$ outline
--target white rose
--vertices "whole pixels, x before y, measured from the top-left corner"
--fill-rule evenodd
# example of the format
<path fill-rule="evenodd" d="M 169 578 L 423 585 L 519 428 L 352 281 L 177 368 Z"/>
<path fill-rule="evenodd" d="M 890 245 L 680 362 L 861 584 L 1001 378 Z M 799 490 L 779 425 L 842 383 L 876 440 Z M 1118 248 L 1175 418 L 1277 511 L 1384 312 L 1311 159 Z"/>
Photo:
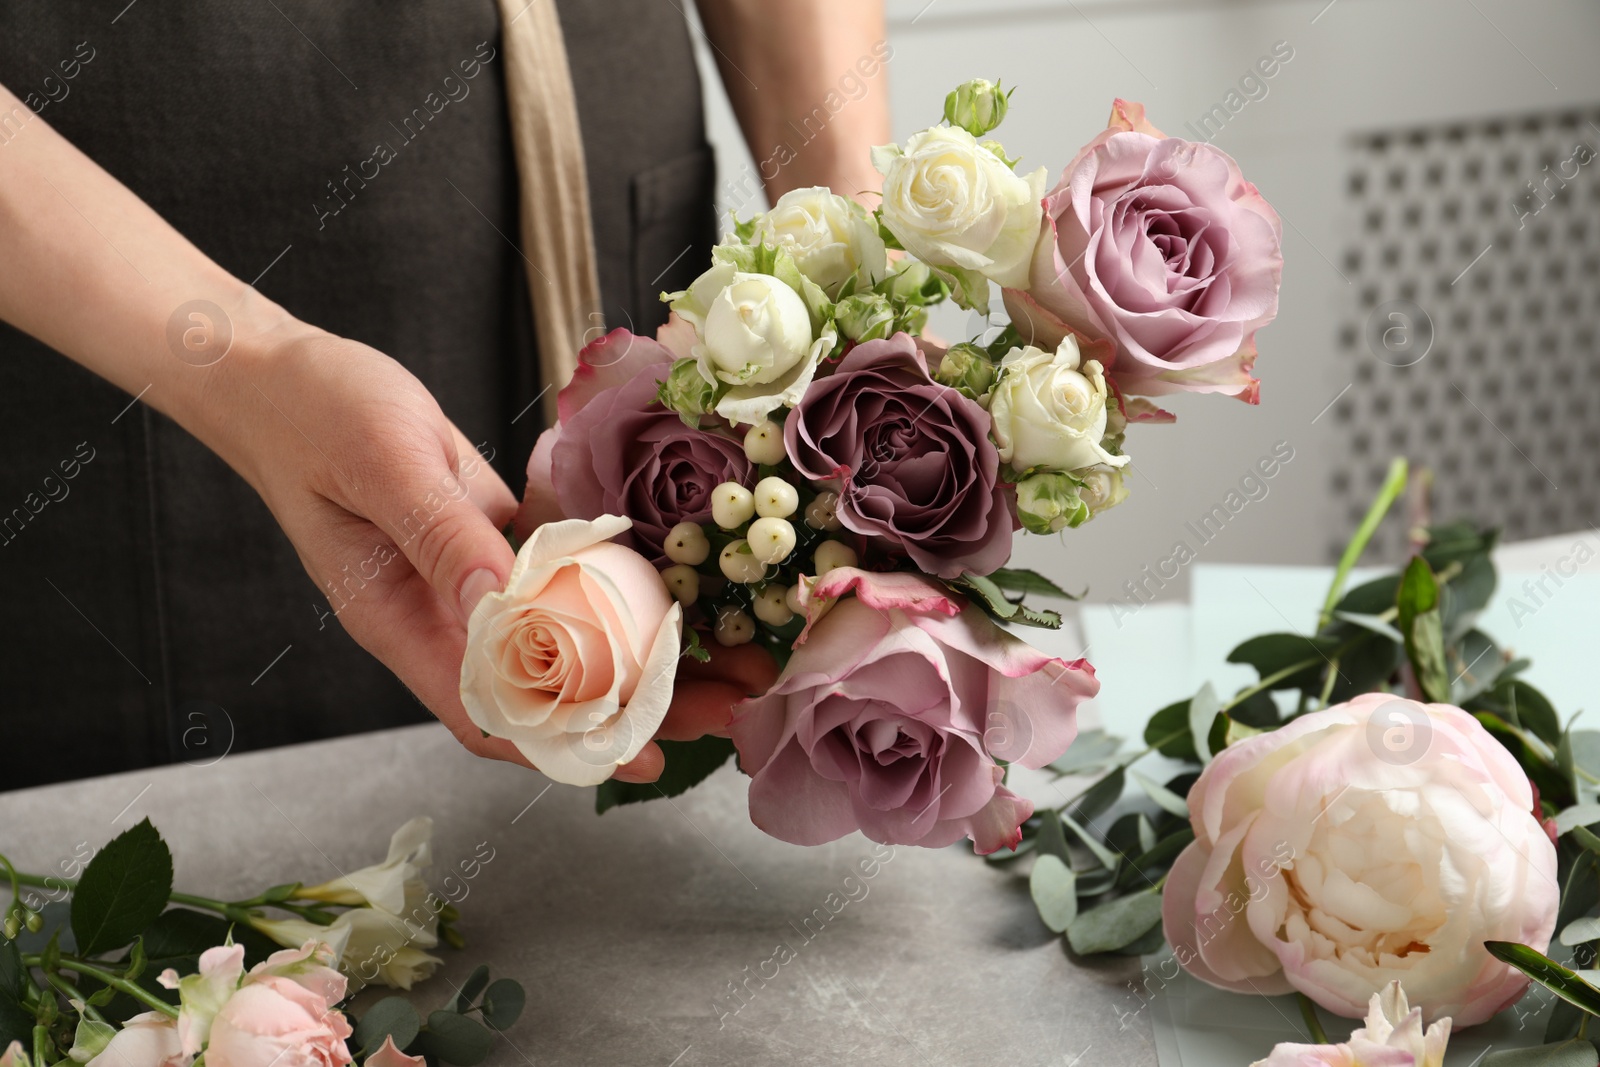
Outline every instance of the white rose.
<path fill-rule="evenodd" d="M 884 175 L 882 221 L 909 254 L 955 277 L 963 305 L 987 310 L 987 279 L 1009 288 L 1027 287 L 1032 253 L 1040 235 L 1046 174 L 1044 168 L 1022 177 L 963 128 L 936 126 L 912 135 L 903 148 L 893 144 L 872 149 L 872 164 Z"/>
<path fill-rule="evenodd" d="M 392 835 L 387 858 L 382 864 L 366 867 L 322 884 L 297 890 L 296 897 L 352 906 L 371 906 L 395 915 L 405 913 L 408 901 L 427 895 L 427 888 L 420 871 L 431 862 L 432 819 L 420 817 L 408 821 Z"/>
<path fill-rule="evenodd" d="M 1076 340 L 1068 336 L 1052 354 L 1033 347 L 1014 348 L 1002 359 L 1000 376 L 989 401 L 993 435 L 1001 460 L 1019 471 L 1039 467 L 1063 472 L 1102 464 L 1113 469 L 1125 465 L 1130 457 L 1110 454 L 1101 444 L 1106 436 L 1108 389 L 1101 365 L 1092 359 L 1081 364 Z"/>
<path fill-rule="evenodd" d="M 629 518 L 607 515 L 594 520 L 568 520 L 541 525 L 520 548 L 505 590 L 483 597 L 469 620 L 460 691 L 470 721 L 491 736 L 508 739 L 546 776 L 569 785 L 597 785 L 638 754 L 659 728 L 670 703 L 679 654 L 681 610 L 648 560 L 609 539 L 632 527 Z"/>
<path fill-rule="evenodd" d="M 782 195 L 769 212 L 755 219 L 755 234 L 767 243 L 790 252 L 802 273 L 820 286 L 831 299 L 837 299 L 842 287 L 853 276 L 858 276 L 859 288 L 871 287 L 888 275 L 886 248 L 870 216 L 859 204 L 824 187 L 794 189 Z"/>
<path fill-rule="evenodd" d="M 730 385 L 715 407 L 716 413 L 737 424 L 756 424 L 779 407 L 796 403 L 812 381 L 819 358 L 833 347 L 837 334 L 830 321 L 818 336 L 814 332 L 806 302 L 794 288 L 773 275 L 741 272 L 731 262 L 717 262 L 672 302 L 673 309 L 696 329 L 697 342 L 691 351 L 701 375 L 708 383 Z"/>
<path fill-rule="evenodd" d="M 1080 483 L 1079 499 L 1089 508 L 1091 514 L 1096 514 L 1120 503 L 1128 494 L 1124 481 L 1123 470 L 1100 465 L 1092 467 L 1072 472 Z"/>

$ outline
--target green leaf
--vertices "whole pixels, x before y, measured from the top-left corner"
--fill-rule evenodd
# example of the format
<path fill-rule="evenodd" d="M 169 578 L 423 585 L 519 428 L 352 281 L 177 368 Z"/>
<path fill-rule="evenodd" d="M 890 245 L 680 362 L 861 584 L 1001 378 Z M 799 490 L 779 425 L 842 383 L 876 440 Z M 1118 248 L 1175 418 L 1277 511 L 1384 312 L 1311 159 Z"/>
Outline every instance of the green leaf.
<path fill-rule="evenodd" d="M 1379 615 L 1335 610 L 1332 614 L 1333 618 L 1372 632 L 1396 644 L 1403 644 L 1405 638 L 1391 623 Z"/>
<path fill-rule="evenodd" d="M 1189 702 L 1188 721 L 1196 753 L 1202 764 L 1209 763 L 1212 756 L 1209 737 L 1217 716 L 1221 709 L 1221 703 L 1211 685 L 1208 681 Z"/>
<path fill-rule="evenodd" d="M 1121 739 L 1097 728 L 1080 733 L 1064 755 L 1049 765 L 1051 769 L 1062 775 L 1073 775 L 1105 770 L 1114 765 L 1122 743 Z"/>
<path fill-rule="evenodd" d="M 1161 921 L 1161 896 L 1158 890 L 1145 890 L 1107 902 L 1077 916 L 1067 928 L 1068 940 L 1075 954 L 1086 955 L 1117 950 L 1138 940 Z"/>
<path fill-rule="evenodd" d="M 479 995 L 487 986 L 489 982 L 489 966 L 481 964 L 471 972 L 459 991 L 454 1003 L 454 1011 L 463 1012 L 473 1005 Z"/>
<path fill-rule="evenodd" d="M 1138 884 L 1141 880 L 1152 878 L 1155 873 L 1169 866 L 1177 856 L 1195 837 L 1193 829 L 1187 825 L 1159 841 L 1121 869 L 1117 878 L 1118 888 L 1126 888 Z"/>
<path fill-rule="evenodd" d="M 1559 1043 L 1527 1048 L 1503 1049 L 1499 1051 L 1492 1051 L 1482 1057 L 1480 1067 L 1595 1067 L 1600 1057 L 1592 1043 L 1583 1039 L 1575 1039 Z"/>
<path fill-rule="evenodd" d="M 1600 1014 L 1600 989 L 1586 982 L 1571 970 L 1559 964 L 1528 946 L 1506 941 L 1485 941 L 1484 945 L 1491 955 L 1514 967 L 1556 995 L 1591 1015 Z"/>
<path fill-rule="evenodd" d="M 1169 705 L 1156 712 L 1151 718 L 1145 729 L 1143 736 L 1144 742 L 1168 758 L 1197 763 L 1199 758 L 1194 746 L 1193 736 L 1189 728 L 1189 700 L 1184 700 Z"/>
<path fill-rule="evenodd" d="M 1565 834 L 1577 827 L 1589 826 L 1600 822 L 1600 803 L 1582 803 L 1568 808 L 1558 813 L 1553 819 L 1559 835 Z"/>
<path fill-rule="evenodd" d="M 1029 877 L 1030 894 L 1042 920 L 1054 933 L 1063 933 L 1077 916 L 1078 906 L 1075 874 L 1070 867 L 1054 855 L 1042 854 L 1036 860 Z"/>
<path fill-rule="evenodd" d="M 234 942 L 246 948 L 246 963 L 252 965 L 281 948 L 250 926 L 234 924 L 220 916 L 177 906 L 164 912 L 147 927 L 143 934 L 144 951 L 147 958 L 147 974 L 156 975 L 167 967 L 174 967 L 182 973 L 195 969 L 186 962 L 194 960 L 208 948 L 221 944 L 231 935 Z"/>
<path fill-rule="evenodd" d="M 524 1008 L 526 1000 L 525 989 L 517 982 L 508 978 L 502 978 L 491 984 L 485 994 L 482 1003 L 482 1015 L 486 1023 L 495 1031 L 504 1031 L 516 1023 Z"/>
<path fill-rule="evenodd" d="M 13 1041 L 22 1042 L 25 1048 L 32 1048 L 32 1034 L 35 1021 L 32 1013 L 26 1011 L 16 1002 L 8 998 L 0 1000 L 0 1049 L 6 1048 Z"/>
<path fill-rule="evenodd" d="M 1479 711 L 1472 714 L 1517 760 L 1522 769 L 1538 788 L 1542 799 L 1560 807 L 1571 803 L 1574 798 L 1570 775 L 1558 764 L 1552 764 L 1530 740 L 1525 733 L 1492 713 Z M 1566 744 L 1564 740 L 1557 753 L 1559 759 Z"/>
<path fill-rule="evenodd" d="M 1125 788 L 1125 771 L 1120 765 L 1090 788 L 1068 809 L 1073 817 L 1081 821 L 1088 822 L 1092 821 L 1111 807 L 1121 796 Z"/>
<path fill-rule="evenodd" d="M 1480 631 L 1473 629 L 1462 636 L 1459 643 L 1447 650 L 1448 668 L 1451 681 L 1452 702 L 1458 706 L 1466 704 L 1492 685 L 1503 659 L 1495 642 Z"/>
<path fill-rule="evenodd" d="M 1559 942 L 1564 946 L 1569 947 L 1600 940 L 1600 918 L 1587 916 L 1569 923 L 1560 931 Z"/>
<path fill-rule="evenodd" d="M 424 1052 L 445 1062 L 463 1067 L 473 1067 L 486 1059 L 493 1046 L 493 1034 L 478 1022 L 450 1011 L 438 1010 L 428 1016 L 427 1029 L 421 1032 L 418 1039 Z"/>
<path fill-rule="evenodd" d="M 601 783 L 596 789 L 596 813 L 602 813 L 618 805 L 680 795 L 709 776 L 723 765 L 736 750 L 730 739 L 708 735 L 693 741 L 658 741 L 665 757 L 665 767 L 660 778 L 655 783 L 627 783 L 613 778 Z"/>
<path fill-rule="evenodd" d="M 1283 675 L 1266 688 L 1271 690 L 1292 689 L 1314 689 L 1339 643 L 1337 639 L 1327 636 L 1308 637 L 1292 633 L 1273 633 L 1258 636 L 1247 640 L 1234 648 L 1227 657 L 1228 662 L 1248 664 L 1254 668 L 1263 681 L 1275 675 Z"/>
<path fill-rule="evenodd" d="M 1021 568 L 1000 568 L 987 575 L 988 579 L 1001 589 L 1024 594 L 1030 593 L 1055 597 L 1075 601 L 1081 599 L 1081 595 L 1071 594 L 1046 577 L 1033 570 Z"/>
<path fill-rule="evenodd" d="M 1054 811 L 1048 809 L 1042 813 L 1038 830 L 1034 837 L 1034 845 L 1041 854 L 1053 855 L 1070 866 L 1071 861 L 1060 816 Z"/>
<path fill-rule="evenodd" d="M 1554 707 L 1541 691 L 1521 680 L 1513 678 L 1506 683 L 1508 696 L 1519 722 L 1524 728 L 1550 745 L 1558 744 L 1561 734 L 1560 719 Z"/>
<path fill-rule="evenodd" d="M 71 923 L 79 954 L 91 957 L 128 944 L 161 914 L 171 894 L 173 870 L 170 850 L 147 818 L 109 842 L 87 865 L 72 898 Z"/>
<path fill-rule="evenodd" d="M 1440 595 L 1437 580 L 1425 559 L 1416 555 L 1404 570 L 1397 598 L 1399 628 L 1406 638 L 1406 650 L 1418 684 L 1427 700 L 1442 703 L 1450 702 L 1450 678 L 1446 670 L 1441 616 L 1439 610 Z"/>
<path fill-rule="evenodd" d="M 1186 800 L 1137 771 L 1129 771 L 1130 775 L 1134 780 L 1157 805 L 1169 813 L 1187 819 L 1190 813 Z"/>
<path fill-rule="evenodd" d="M 354 1030 L 354 1037 L 357 1047 L 370 1053 L 381 1047 L 386 1036 L 392 1038 L 397 1049 L 404 1050 L 416 1039 L 420 1030 L 421 1020 L 417 1011 L 404 997 L 390 996 L 378 1001 L 362 1015 Z"/>
<path fill-rule="evenodd" d="M 14 941 L 0 937 L 0 1000 L 20 1001 L 23 997 L 26 985 L 25 978 L 26 973 L 18 947 Z"/>
<path fill-rule="evenodd" d="M 1065 827 L 1070 828 L 1079 839 L 1096 857 L 1101 866 L 1110 871 L 1115 872 L 1122 858 L 1115 852 L 1099 841 L 1097 837 L 1067 814 L 1062 814 L 1060 818 Z"/>
<path fill-rule="evenodd" d="M 966 574 L 947 584 L 959 592 L 967 594 L 985 611 L 999 621 L 1056 629 L 1060 627 L 1060 614 L 1054 611 L 1031 609 L 1020 602 L 1009 600 L 999 585 L 988 577 L 972 574 Z"/>

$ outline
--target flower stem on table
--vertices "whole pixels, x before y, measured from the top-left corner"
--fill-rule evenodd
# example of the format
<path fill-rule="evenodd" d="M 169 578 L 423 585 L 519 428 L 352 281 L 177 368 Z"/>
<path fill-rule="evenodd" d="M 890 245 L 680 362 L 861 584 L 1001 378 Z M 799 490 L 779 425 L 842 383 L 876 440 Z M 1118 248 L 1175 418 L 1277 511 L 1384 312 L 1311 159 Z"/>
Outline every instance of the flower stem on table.
<path fill-rule="evenodd" d="M 1313 1042 L 1317 1044 L 1328 1044 L 1329 1040 L 1323 1028 L 1317 1015 L 1315 1005 L 1304 993 L 1297 993 L 1297 999 L 1304 1020 Z"/>

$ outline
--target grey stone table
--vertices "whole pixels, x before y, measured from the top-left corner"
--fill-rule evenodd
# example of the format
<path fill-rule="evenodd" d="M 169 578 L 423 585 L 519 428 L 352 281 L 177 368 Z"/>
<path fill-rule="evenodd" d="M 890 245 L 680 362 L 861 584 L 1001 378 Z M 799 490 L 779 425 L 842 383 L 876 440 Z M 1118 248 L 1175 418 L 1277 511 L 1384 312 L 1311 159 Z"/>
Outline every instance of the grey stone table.
<path fill-rule="evenodd" d="M 748 823 L 742 778 L 730 766 L 684 797 L 593 814 L 592 791 L 553 785 L 535 773 L 470 757 L 439 727 L 424 726 L 249 755 L 230 755 L 208 767 L 182 765 L 0 795 L 0 848 L 28 870 L 53 869 L 80 841 L 95 846 L 148 815 L 172 844 L 181 889 L 234 899 L 286 880 L 319 881 L 382 858 L 390 832 L 414 814 L 435 818 L 434 885 L 476 855 L 493 856 L 467 884 L 461 927 L 469 942 L 464 952 L 441 948 L 447 966 L 413 994 L 419 1006 L 437 1006 L 479 961 L 525 984 L 530 996 L 523 1019 L 497 1044 L 489 1063 L 567 1067 L 751 1067 L 856 1063 L 952 1067 L 1153 1065 L 1157 1059 L 1147 1018 L 1123 1029 L 1118 1017 L 1134 1005 L 1135 959 L 1081 964 L 1039 923 L 1022 880 L 955 847 L 936 851 L 900 847 L 865 881 L 858 864 L 886 851 L 858 836 L 809 850 L 771 840 Z"/>

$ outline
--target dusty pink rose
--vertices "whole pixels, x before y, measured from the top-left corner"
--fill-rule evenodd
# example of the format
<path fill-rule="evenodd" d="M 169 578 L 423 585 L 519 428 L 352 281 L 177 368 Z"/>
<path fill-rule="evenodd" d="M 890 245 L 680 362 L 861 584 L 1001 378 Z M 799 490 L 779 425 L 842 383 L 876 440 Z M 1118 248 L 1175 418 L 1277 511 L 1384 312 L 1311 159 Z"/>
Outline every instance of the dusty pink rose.
<path fill-rule="evenodd" d="M 1480 1023 L 1521 997 L 1529 979 L 1487 953 L 1485 940 L 1507 940 L 1547 949 L 1557 915 L 1556 849 L 1532 813 L 1530 783 L 1511 755 L 1470 715 L 1452 706 L 1418 703 L 1379 693 L 1299 717 L 1286 726 L 1227 747 L 1207 766 L 1188 796 L 1196 839 L 1178 856 L 1162 893 L 1164 928 L 1180 965 L 1209 984 L 1245 993 L 1279 994 L 1300 991 L 1335 1014 L 1359 1018 L 1371 995 L 1398 979 L 1428 1021 L 1449 1017 L 1462 1027 Z"/>
<path fill-rule="evenodd" d="M 752 467 L 744 452 L 741 437 L 688 427 L 676 412 L 656 402 L 657 388 L 676 354 L 656 340 L 617 329 L 584 349 L 572 381 L 559 392 L 559 425 L 542 434 L 528 463 L 528 487 L 516 527 L 524 538 L 539 524 L 564 518 L 595 519 L 606 514 L 627 515 L 635 525 L 619 541 L 659 562 L 666 533 L 679 522 L 709 522 L 712 490 L 725 480 L 753 485 Z"/>
<path fill-rule="evenodd" d="M 1006 307 L 1027 342 L 1052 349 L 1068 332 L 1087 342 L 1107 339 L 1116 351 L 1110 369 L 1120 391 L 1146 396 L 1183 391 L 1225 393 L 1255 403 L 1260 383 L 1250 375 L 1256 355 L 1255 332 L 1275 318 L 1282 265 L 1280 219 L 1230 157 L 1209 144 L 1167 137 L 1145 120 L 1143 106 L 1117 100 L 1108 127 L 1075 157 L 1044 201 L 1045 221 L 1026 290 L 1005 290 Z"/>
<path fill-rule="evenodd" d="M 1076 735 L 1076 706 L 1099 688 L 1091 667 L 1046 656 L 995 626 L 978 608 L 961 603 L 928 579 L 906 573 L 884 576 L 843 567 L 819 579 L 806 594 L 807 613 L 813 624 L 771 690 L 737 707 L 731 730 L 743 768 L 754 776 L 749 795 L 751 818 L 765 833 L 796 844 L 821 844 L 858 830 L 879 843 L 942 846 L 969 836 L 981 854 L 1016 845 L 1033 805 L 1004 787 L 1000 759 L 1039 768 L 1062 754 Z"/>
<path fill-rule="evenodd" d="M 925 357 L 909 334 L 856 345 L 828 376 L 815 381 L 785 422 L 785 442 L 789 457 L 802 474 L 816 481 L 837 481 L 840 485 L 837 515 L 844 528 L 881 540 L 925 571 L 943 577 L 992 572 L 1009 558 L 1014 528 L 1010 499 L 1000 479 L 998 452 L 989 437 L 990 416 L 979 404 L 931 378 Z"/>

